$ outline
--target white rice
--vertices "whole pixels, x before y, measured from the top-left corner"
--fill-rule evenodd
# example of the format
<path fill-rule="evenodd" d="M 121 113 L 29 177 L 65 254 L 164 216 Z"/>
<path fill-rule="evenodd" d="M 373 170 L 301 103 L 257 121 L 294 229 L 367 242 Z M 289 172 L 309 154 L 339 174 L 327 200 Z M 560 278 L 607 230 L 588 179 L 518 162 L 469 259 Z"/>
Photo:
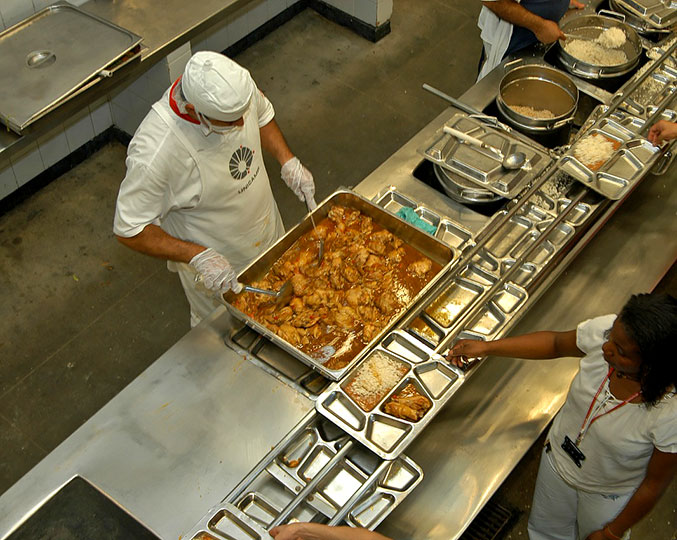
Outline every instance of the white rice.
<path fill-rule="evenodd" d="M 542 119 L 551 119 L 556 117 L 553 112 L 547 109 L 538 109 L 528 106 L 524 106 L 510 105 L 509 107 L 513 110 L 519 114 L 533 118 Z"/>
<path fill-rule="evenodd" d="M 627 37 L 624 31 L 621 28 L 615 27 L 605 29 L 597 38 L 596 41 L 603 47 L 611 49 L 615 49 L 624 45 L 627 41 Z"/>
<path fill-rule="evenodd" d="M 586 63 L 598 66 L 612 66 L 626 63 L 628 60 L 626 53 L 622 50 L 609 49 L 593 41 L 576 39 L 566 40 L 564 47 L 565 51 L 575 58 Z"/>
<path fill-rule="evenodd" d="M 607 161 L 614 152 L 614 147 L 613 143 L 601 134 L 595 133 L 584 138 L 575 145 L 574 152 L 574 156 L 587 166 L 594 166 L 599 163 Z"/>

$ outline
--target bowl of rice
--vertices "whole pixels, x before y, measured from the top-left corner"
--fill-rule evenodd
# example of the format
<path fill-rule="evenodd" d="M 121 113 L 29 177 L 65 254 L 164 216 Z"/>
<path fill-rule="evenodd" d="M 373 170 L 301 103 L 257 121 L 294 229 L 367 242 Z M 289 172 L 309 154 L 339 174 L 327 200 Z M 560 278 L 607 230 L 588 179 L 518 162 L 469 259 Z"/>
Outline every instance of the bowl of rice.
<path fill-rule="evenodd" d="M 642 51 L 641 41 L 638 34 L 631 26 L 617 19 L 598 15 L 586 15 L 571 18 L 560 27 L 564 33 L 572 36 L 564 40 L 558 40 L 558 57 L 568 72 L 581 77 L 591 79 L 600 79 L 617 77 L 628 73 L 634 69 L 639 62 Z"/>

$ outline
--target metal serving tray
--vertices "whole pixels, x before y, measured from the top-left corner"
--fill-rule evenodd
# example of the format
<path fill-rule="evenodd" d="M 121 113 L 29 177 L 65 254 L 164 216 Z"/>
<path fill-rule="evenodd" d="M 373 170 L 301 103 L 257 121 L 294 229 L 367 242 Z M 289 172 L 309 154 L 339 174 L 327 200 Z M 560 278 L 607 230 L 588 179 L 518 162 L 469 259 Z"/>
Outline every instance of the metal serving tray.
<path fill-rule="evenodd" d="M 668 57 L 671 62 L 658 64 L 652 61 L 634 75 L 624 86 L 630 86 L 649 71 L 644 80 L 631 92 L 625 95 L 622 88 L 620 92 L 624 93 L 623 101 L 621 107 L 636 116 L 643 118 L 650 116 L 652 107 L 659 108 L 667 106 L 677 91 L 677 65 L 672 57 Z"/>
<path fill-rule="evenodd" d="M 653 145 L 639 134 L 645 131 L 646 120 L 642 119 L 620 110 L 616 110 L 608 116 L 603 115 L 609 109 L 602 104 L 590 115 L 595 121 L 589 128 L 580 130 L 577 139 L 559 161 L 557 167 L 595 191 L 614 201 L 623 198 L 650 169 L 661 156 L 661 148 Z M 575 157 L 576 144 L 584 138 L 594 134 L 599 134 L 613 141 L 617 141 L 619 146 L 607 161 L 595 171 Z"/>
<path fill-rule="evenodd" d="M 494 128 L 475 118 L 456 113 L 445 125 L 474 137 L 499 150 L 505 155 L 515 152 L 523 152 L 527 158 L 527 163 L 521 168 L 514 170 L 505 169 L 499 156 L 490 150 L 461 141 L 456 137 L 439 130 L 430 142 L 418 150 L 425 158 L 487 190 L 506 198 L 514 198 L 526 184 L 541 174 L 553 161 L 548 154 L 526 143 L 508 132 Z"/>
<path fill-rule="evenodd" d="M 110 22 L 79 9 L 66 2 L 59 2 L 38 12 L 0 33 L 0 71 L 6 75 L 0 83 L 0 119 L 10 128 L 20 134 L 24 129 L 107 67 L 130 51 L 142 41 L 141 37 Z"/>
<path fill-rule="evenodd" d="M 334 370 L 327 368 L 324 364 L 329 358 L 316 359 L 306 354 L 275 334 L 263 325 L 242 312 L 231 304 L 237 296 L 231 291 L 222 296 L 224 303 L 233 316 L 253 328 L 296 358 L 315 369 L 326 377 L 335 381 L 341 379 L 397 322 L 404 313 L 436 285 L 454 263 L 458 254 L 457 250 L 399 218 L 363 197 L 347 189 L 337 191 L 322 202 L 318 207 L 239 274 L 238 279 L 241 283 L 248 284 L 260 279 L 299 237 L 313 229 L 311 214 L 317 224 L 326 217 L 333 205 L 340 205 L 358 210 L 372 218 L 374 222 L 397 236 L 429 258 L 443 266 L 440 271 L 402 310 L 400 314 L 395 317 L 343 368 Z"/>
<path fill-rule="evenodd" d="M 316 400 L 316 410 L 348 433 L 383 459 L 394 459 L 403 451 L 434 417 L 460 386 L 464 376 L 462 372 L 406 333 L 395 331 L 388 335 L 381 344 L 351 370 L 342 381 L 331 385 Z M 363 363 L 368 362 L 373 354 L 383 354 L 401 363 L 408 369 L 400 380 L 378 403 L 371 411 L 366 412 L 352 399 L 345 389 L 352 381 Z M 433 406 L 416 422 L 398 418 L 383 411 L 384 404 L 405 386 L 411 383 L 416 387 L 419 393 L 429 399 Z"/>
<path fill-rule="evenodd" d="M 428 223 L 436 227 L 435 236 L 446 244 L 456 249 L 461 250 L 472 241 L 473 234 L 460 224 L 454 221 L 450 218 L 439 214 L 416 202 L 412 199 L 398 190 L 394 186 L 390 186 L 387 190 L 376 195 L 373 200 L 378 205 L 396 215 L 399 210 L 406 207 L 414 210 L 419 217 Z"/>
<path fill-rule="evenodd" d="M 658 29 L 664 29 L 677 22 L 677 5 L 674 1 L 668 0 L 616 0 L 617 4 L 629 12 L 637 16 L 653 28 Z"/>
<path fill-rule="evenodd" d="M 392 461 L 383 461 L 366 449 L 349 440 L 348 436 L 313 410 L 284 438 L 271 451 L 220 504 L 214 506 L 183 538 L 190 539 L 244 540 L 269 538 L 268 530 L 279 524 L 300 521 L 312 521 L 374 529 L 400 504 L 423 479 L 423 471 L 414 461 L 403 455 Z"/>

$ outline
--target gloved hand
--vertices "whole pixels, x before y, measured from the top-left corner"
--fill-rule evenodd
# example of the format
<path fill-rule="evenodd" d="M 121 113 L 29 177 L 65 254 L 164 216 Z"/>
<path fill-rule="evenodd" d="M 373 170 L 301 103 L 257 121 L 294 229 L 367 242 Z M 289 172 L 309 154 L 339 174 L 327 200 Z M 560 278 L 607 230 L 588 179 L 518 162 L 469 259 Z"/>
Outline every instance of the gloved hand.
<path fill-rule="evenodd" d="M 242 285 L 237 281 L 237 277 L 235 272 L 231 265 L 225 257 L 211 248 L 209 248 L 194 256 L 189 263 L 202 278 L 204 285 L 210 290 L 220 293 L 224 293 L 232 289 L 237 295 L 242 289 Z"/>
<path fill-rule="evenodd" d="M 314 199 L 315 187 L 313 177 L 309 170 L 303 166 L 297 157 L 293 157 L 282 165 L 281 172 L 281 176 L 283 180 L 293 193 L 297 195 L 302 202 L 305 201 L 309 210 L 314 210 L 317 206 Z"/>

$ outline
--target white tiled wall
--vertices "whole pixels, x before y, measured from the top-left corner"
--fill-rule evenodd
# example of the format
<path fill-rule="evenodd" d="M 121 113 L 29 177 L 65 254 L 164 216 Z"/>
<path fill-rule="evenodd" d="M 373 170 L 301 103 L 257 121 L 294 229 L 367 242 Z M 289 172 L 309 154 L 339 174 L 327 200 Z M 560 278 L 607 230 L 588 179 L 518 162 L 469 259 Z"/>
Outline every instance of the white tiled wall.
<path fill-rule="evenodd" d="M 230 15 L 219 25 L 194 38 L 191 43 L 193 52 L 205 50 L 223 51 L 261 26 L 289 7 L 295 4 L 300 0 L 255 0 Z"/>

